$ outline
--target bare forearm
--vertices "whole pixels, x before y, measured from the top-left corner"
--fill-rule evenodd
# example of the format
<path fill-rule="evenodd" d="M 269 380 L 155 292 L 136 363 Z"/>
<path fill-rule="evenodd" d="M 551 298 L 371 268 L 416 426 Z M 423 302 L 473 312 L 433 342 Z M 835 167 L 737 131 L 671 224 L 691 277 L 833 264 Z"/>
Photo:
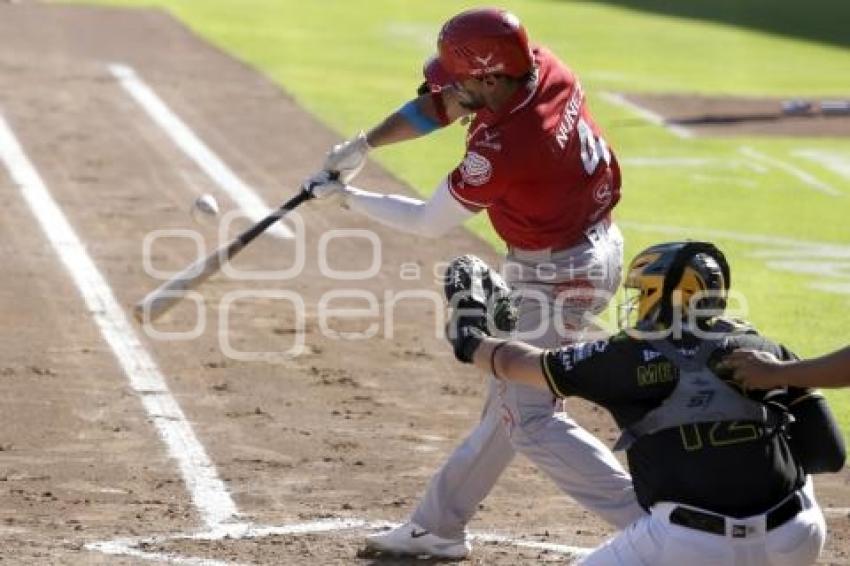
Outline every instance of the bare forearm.
<path fill-rule="evenodd" d="M 403 116 L 400 113 L 396 112 L 387 117 L 386 119 L 366 133 L 366 138 L 370 146 L 374 148 L 414 139 L 425 135 L 420 132 Z"/>
<path fill-rule="evenodd" d="M 418 110 L 422 117 L 431 122 L 438 128 L 443 127 L 463 116 L 467 115 L 470 111 L 459 104 L 458 98 L 453 88 L 447 87 L 439 94 L 425 94 L 411 101 Z M 373 148 L 414 139 L 427 135 L 428 131 L 422 131 L 399 110 L 390 115 L 366 134 L 369 145 Z M 442 107 L 442 112 L 438 107 L 437 100 Z"/>
<path fill-rule="evenodd" d="M 484 372 L 494 372 L 497 378 L 524 384 L 548 391 L 549 387 L 543 374 L 540 359 L 542 353 L 541 349 L 519 342 L 506 341 L 492 338 L 486 338 L 474 353 L 473 364 Z"/>
<path fill-rule="evenodd" d="M 844 387 L 850 385 L 850 346 L 843 349 L 821 357 L 785 364 L 779 367 L 777 371 L 781 373 L 784 381 L 793 386 L 802 387 L 820 387 L 827 388 Z"/>
<path fill-rule="evenodd" d="M 842 387 L 850 385 L 850 346 L 843 349 L 819 358 L 792 362 L 781 361 L 766 352 L 740 350 L 732 353 L 723 361 L 724 365 L 735 372 L 733 377 L 749 388 L 766 389 L 779 386 L 791 386 L 807 388 L 828 387 Z"/>

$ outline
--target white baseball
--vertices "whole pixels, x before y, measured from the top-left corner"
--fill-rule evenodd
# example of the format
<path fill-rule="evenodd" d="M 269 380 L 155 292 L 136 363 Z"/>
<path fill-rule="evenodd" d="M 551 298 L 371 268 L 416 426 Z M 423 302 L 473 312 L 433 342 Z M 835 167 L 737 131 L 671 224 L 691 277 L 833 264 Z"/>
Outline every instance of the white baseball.
<path fill-rule="evenodd" d="M 210 194 L 203 194 L 195 199 L 191 210 L 191 214 L 194 221 L 201 224 L 207 222 L 218 215 L 220 210 L 217 202 L 214 196 Z"/>

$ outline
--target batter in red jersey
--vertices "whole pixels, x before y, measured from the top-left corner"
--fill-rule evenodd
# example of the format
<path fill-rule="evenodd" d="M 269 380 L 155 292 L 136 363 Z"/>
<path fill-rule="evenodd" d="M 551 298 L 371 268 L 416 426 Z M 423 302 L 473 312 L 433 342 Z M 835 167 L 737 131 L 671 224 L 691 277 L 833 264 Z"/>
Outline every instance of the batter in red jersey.
<path fill-rule="evenodd" d="M 580 240 L 586 228 L 606 216 L 619 199 L 620 175 L 616 162 L 590 115 L 583 90 L 575 75 L 543 47 L 533 50 L 535 76 L 512 96 L 499 110 L 480 109 L 470 125 L 465 159 L 449 176 L 449 190 L 455 198 L 471 210 L 486 209 L 495 230 L 510 246 L 525 249 L 563 249 Z"/>
<path fill-rule="evenodd" d="M 426 82 L 418 97 L 408 102 L 374 128 L 332 149 L 321 172 L 305 183 L 320 201 L 333 201 L 391 227 L 426 237 L 438 237 L 484 209 L 509 250 L 503 272 L 518 296 L 516 336 L 541 348 L 552 348 L 581 339 L 590 326 L 589 316 L 603 311 L 620 282 L 622 267 L 622 236 L 609 217 L 620 196 L 620 175 L 616 160 L 591 117 L 579 79 L 545 47 L 530 48 L 525 29 L 514 15 L 499 9 L 471 9 L 452 18 L 443 26 L 438 41 L 438 54 L 425 65 Z M 465 557 L 471 550 L 465 527 L 518 450 L 528 457 L 576 501 L 620 529 L 645 514 L 636 500 L 630 478 L 606 446 L 559 410 L 551 393 L 523 385 L 491 379 L 490 389 L 481 420 L 433 478 L 423 498 L 408 521 L 396 529 L 370 536 L 366 545 L 386 552 L 454 558 Z M 466 152 L 459 166 L 444 178 L 428 201 L 367 191 L 348 184 L 363 166 L 370 149 L 419 137 L 461 119 L 470 120 Z"/>

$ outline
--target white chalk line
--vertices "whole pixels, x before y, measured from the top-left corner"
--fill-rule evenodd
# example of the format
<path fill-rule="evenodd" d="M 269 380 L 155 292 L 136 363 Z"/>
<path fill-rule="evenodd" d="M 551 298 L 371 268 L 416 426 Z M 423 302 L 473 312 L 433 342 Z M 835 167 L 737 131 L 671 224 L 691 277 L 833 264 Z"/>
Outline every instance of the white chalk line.
<path fill-rule="evenodd" d="M 809 286 L 818 290 L 833 293 L 850 295 L 850 283 L 813 283 Z"/>
<path fill-rule="evenodd" d="M 236 563 L 206 558 L 188 557 L 172 553 L 142 550 L 137 546 L 142 543 L 127 539 L 94 543 L 85 545 L 86 549 L 112 556 L 126 556 L 151 561 L 194 566 L 235 566 Z"/>
<path fill-rule="evenodd" d="M 754 189 L 758 187 L 758 183 L 744 177 L 722 176 L 711 174 L 694 173 L 689 176 L 689 180 L 694 183 L 711 185 L 715 187 L 719 185 L 731 186 L 735 186 L 746 189 Z"/>
<path fill-rule="evenodd" d="M 678 236 L 689 235 L 693 236 L 697 234 L 708 237 L 735 241 L 743 243 L 806 248 L 818 252 L 822 255 L 840 255 L 846 257 L 850 254 L 850 245 L 843 245 L 835 243 L 804 240 L 772 235 L 750 233 L 726 230 L 703 228 L 690 226 L 662 225 L 623 220 L 618 220 L 617 224 L 623 227 L 645 232 L 652 232 Z"/>
<path fill-rule="evenodd" d="M 627 221 L 618 221 L 621 227 L 647 233 L 659 233 L 679 238 L 686 237 L 690 238 L 699 237 L 720 240 L 728 240 L 748 244 L 763 246 L 749 255 L 763 261 L 769 269 L 809 276 L 808 287 L 819 291 L 845 295 L 850 295 L 850 246 L 824 242 L 800 240 L 784 237 L 724 230 L 698 228 L 683 226 L 657 225 Z"/>
<path fill-rule="evenodd" d="M 123 64 L 109 64 L 108 68 L 111 74 L 149 116 L 187 156 L 217 184 L 242 210 L 245 214 L 255 222 L 260 221 L 272 211 L 253 189 L 240 179 L 232 169 L 199 138 L 183 120 L 176 115 L 156 93 L 141 79 L 133 68 Z M 277 222 L 266 231 L 280 238 L 288 239 L 294 237 L 293 233 L 283 222 Z"/>
<path fill-rule="evenodd" d="M 346 530 L 366 525 L 365 520 L 340 518 L 323 520 L 279 526 L 259 526 L 248 523 L 237 523 L 226 525 L 220 525 L 211 530 L 192 533 L 181 533 L 146 537 L 126 538 L 91 543 L 84 545 L 87 549 L 111 555 L 125 555 L 153 561 L 166 561 L 181 564 L 212 566 L 231 566 L 237 563 L 205 558 L 184 556 L 173 553 L 148 550 L 144 549 L 145 546 L 158 545 L 180 540 L 217 541 L 227 538 L 236 539 L 251 539 L 265 536 L 311 534 Z"/>
<path fill-rule="evenodd" d="M 658 167 L 662 168 L 671 167 L 691 167 L 698 168 L 711 166 L 716 167 L 720 166 L 727 167 L 731 166 L 729 161 L 713 158 L 691 157 L 639 157 L 630 157 L 618 158 L 619 164 L 636 167 Z"/>
<path fill-rule="evenodd" d="M 656 156 L 650 157 L 634 156 L 619 158 L 620 165 L 628 167 L 657 168 L 703 168 L 715 171 L 720 169 L 727 170 L 738 170 L 742 169 L 759 174 L 766 174 L 770 168 L 749 159 L 738 159 L 677 156 Z"/>
<path fill-rule="evenodd" d="M 777 168 L 793 176 L 802 182 L 808 187 L 831 196 L 844 196 L 843 192 L 828 184 L 818 179 L 813 175 L 785 161 L 771 157 L 750 147 L 739 147 L 740 153 L 763 164 Z M 629 100 L 619 93 L 609 92 L 603 92 L 602 97 L 610 103 L 626 108 L 653 124 L 666 128 L 680 138 L 693 138 L 693 133 L 686 128 L 668 123 L 662 116 L 636 103 Z M 842 160 L 813 151 L 797 153 L 802 156 L 814 160 L 846 177 L 850 168 L 846 161 Z M 700 166 L 699 161 L 693 160 L 689 163 L 681 159 L 679 165 L 692 166 Z M 638 165 L 653 166 L 651 160 L 645 159 Z"/>
<path fill-rule="evenodd" d="M 844 152 L 839 152 L 825 151 L 813 149 L 801 149 L 793 152 L 794 155 L 808 159 L 813 161 L 844 178 L 850 180 L 850 153 Z"/>
<path fill-rule="evenodd" d="M 169 455 L 176 460 L 191 498 L 203 521 L 209 528 L 236 517 L 237 508 L 178 404 L 171 394 L 165 379 L 139 339 L 105 279 L 99 271 L 67 219 L 51 195 L 46 185 L 26 155 L 4 117 L 0 113 L 0 157 L 52 246 L 74 282 L 103 337 L 109 345 L 128 379 L 131 387 L 139 396 L 145 409 L 167 446 Z"/>
<path fill-rule="evenodd" d="M 827 195 L 835 197 L 844 195 L 843 193 L 830 185 L 821 181 L 809 173 L 784 161 L 767 155 L 750 147 L 745 146 L 739 148 L 739 152 L 746 156 L 781 170 L 795 177 L 808 187 Z"/>
<path fill-rule="evenodd" d="M 678 137 L 685 139 L 693 138 L 694 134 L 688 129 L 678 125 L 668 123 L 663 117 L 655 112 L 627 99 L 626 97 L 619 93 L 609 92 L 604 92 L 600 94 L 604 99 L 613 104 L 627 109 L 653 124 L 663 127 Z"/>
<path fill-rule="evenodd" d="M 236 563 L 148 550 L 144 550 L 143 546 L 160 545 L 173 541 L 186 540 L 204 542 L 221 540 L 225 538 L 238 539 L 247 539 L 271 536 L 331 533 L 355 529 L 372 530 L 397 527 L 398 523 L 383 521 L 370 521 L 354 518 L 333 518 L 308 522 L 274 526 L 260 526 L 249 523 L 239 523 L 220 526 L 209 531 L 145 537 L 125 538 L 86 544 L 87 549 L 113 555 L 126 555 L 148 560 L 156 560 L 169 561 L 181 564 L 219 566 L 231 566 Z M 468 534 L 471 540 L 480 542 L 510 545 L 518 547 L 551 552 L 574 558 L 585 556 L 594 549 L 561 544 L 518 539 L 494 533 L 475 532 Z"/>
<path fill-rule="evenodd" d="M 594 549 L 554 543 L 548 543 L 535 541 L 519 540 L 495 534 L 477 533 L 471 535 L 472 540 L 494 543 L 507 544 L 519 547 L 540 550 L 548 551 L 576 558 L 584 556 L 593 551 Z"/>

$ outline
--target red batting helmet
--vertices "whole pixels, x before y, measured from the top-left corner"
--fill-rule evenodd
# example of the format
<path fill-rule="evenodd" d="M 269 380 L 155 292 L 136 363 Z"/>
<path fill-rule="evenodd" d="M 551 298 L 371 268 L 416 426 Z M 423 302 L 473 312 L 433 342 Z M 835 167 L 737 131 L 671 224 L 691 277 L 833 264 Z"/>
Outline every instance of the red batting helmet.
<path fill-rule="evenodd" d="M 438 39 L 439 60 L 443 68 L 456 79 L 462 79 L 493 74 L 500 74 L 520 78 L 532 69 L 533 61 L 526 31 L 516 16 L 506 10 L 494 8 L 479 8 L 469 10 L 456 15 L 444 24 Z"/>

